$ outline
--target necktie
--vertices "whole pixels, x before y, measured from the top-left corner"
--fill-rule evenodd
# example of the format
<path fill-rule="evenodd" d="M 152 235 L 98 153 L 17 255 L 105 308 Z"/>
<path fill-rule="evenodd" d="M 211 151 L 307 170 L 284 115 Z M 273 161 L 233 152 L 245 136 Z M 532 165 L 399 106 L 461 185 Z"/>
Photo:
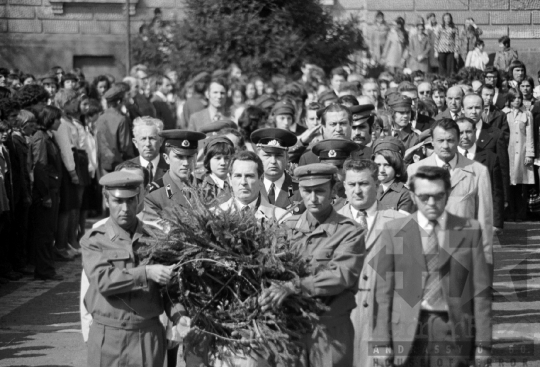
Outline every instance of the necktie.
<path fill-rule="evenodd" d="M 153 172 L 153 166 L 152 162 L 149 162 L 147 166 L 148 167 L 146 167 L 149 172 L 149 181 L 150 183 L 153 182 L 154 175 Z"/>
<path fill-rule="evenodd" d="M 465 150 L 465 155 L 464 153 L 465 158 L 468 158 L 468 150 Z"/>
<path fill-rule="evenodd" d="M 442 295 L 438 264 L 439 246 L 436 228 L 438 224 L 437 221 L 430 221 L 432 228 L 431 232 L 429 233 L 427 249 L 426 250 L 425 257 L 428 273 L 424 290 L 424 294 L 423 298 L 429 305 L 438 310 L 444 310 L 444 303 Z"/>
<path fill-rule="evenodd" d="M 222 119 L 222 115 L 218 112 L 219 113 L 216 113 L 213 120 L 216 121 L 218 121 Z"/>
<path fill-rule="evenodd" d="M 275 185 L 272 181 L 268 194 L 269 203 L 273 205 L 274 203 L 275 205 Z"/>
<path fill-rule="evenodd" d="M 356 220 L 357 222 L 363 230 L 367 230 L 368 228 L 367 222 L 367 218 L 365 210 L 359 210 L 357 216 Z"/>
<path fill-rule="evenodd" d="M 451 166 L 447 163 L 446 163 L 441 167 L 444 169 L 450 172 L 451 168 Z"/>
<path fill-rule="evenodd" d="M 244 214 L 247 214 L 248 213 L 250 209 L 249 205 L 245 205 L 241 210 Z"/>

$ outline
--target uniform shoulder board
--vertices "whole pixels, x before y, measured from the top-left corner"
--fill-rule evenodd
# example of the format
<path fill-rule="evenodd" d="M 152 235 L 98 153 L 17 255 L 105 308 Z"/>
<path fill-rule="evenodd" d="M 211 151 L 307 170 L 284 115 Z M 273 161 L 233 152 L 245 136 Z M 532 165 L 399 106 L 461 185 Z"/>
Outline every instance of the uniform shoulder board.
<path fill-rule="evenodd" d="M 164 187 L 164 183 L 162 178 L 158 179 L 160 180 L 153 181 L 153 182 L 149 184 L 149 192 L 152 192 L 157 190 L 163 187 Z"/>

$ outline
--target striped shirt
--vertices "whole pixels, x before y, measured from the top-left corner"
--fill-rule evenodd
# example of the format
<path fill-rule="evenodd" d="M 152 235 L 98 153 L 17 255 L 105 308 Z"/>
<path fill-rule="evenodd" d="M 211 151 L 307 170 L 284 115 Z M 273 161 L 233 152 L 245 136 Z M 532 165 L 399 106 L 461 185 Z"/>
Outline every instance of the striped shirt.
<path fill-rule="evenodd" d="M 436 49 L 438 53 L 453 53 L 459 51 L 458 32 L 457 28 L 445 27 L 441 27 L 438 32 L 437 37 Z"/>

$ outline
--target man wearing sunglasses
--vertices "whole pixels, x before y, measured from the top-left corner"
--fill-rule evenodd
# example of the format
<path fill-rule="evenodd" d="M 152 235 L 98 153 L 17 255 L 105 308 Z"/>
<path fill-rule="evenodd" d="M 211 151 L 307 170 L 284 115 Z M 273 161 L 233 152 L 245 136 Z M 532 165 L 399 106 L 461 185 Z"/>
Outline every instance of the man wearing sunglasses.
<path fill-rule="evenodd" d="M 409 166 L 407 171 L 408 177 L 412 177 L 421 166 L 435 166 L 443 168 L 449 172 L 451 177 L 451 186 L 445 210 L 455 215 L 466 218 L 473 218 L 479 221 L 482 228 L 482 234 L 484 253 L 491 275 L 493 268 L 493 205 L 490 175 L 487 168 L 483 165 L 458 153 L 458 147 L 460 139 L 460 128 L 454 120 L 446 118 L 436 122 L 431 131 L 432 141 L 434 152 L 431 156 Z"/>
<path fill-rule="evenodd" d="M 451 214 L 448 209 L 456 183 L 453 178 L 458 175 L 457 171 L 452 174 L 446 169 L 435 166 L 417 167 L 409 182 L 413 200 L 419 209 L 415 214 L 386 223 L 379 240 L 383 246 L 374 262 L 376 272 L 382 277 L 377 279 L 376 296 L 378 307 L 374 322 L 372 347 L 375 366 L 489 366 L 492 330 L 491 323 L 491 304 L 490 277 L 482 247 L 482 230 L 480 224 L 469 216 L 465 218 Z M 439 123 L 435 130 L 434 139 L 439 142 L 445 131 L 455 136 L 454 128 L 446 131 Z"/>

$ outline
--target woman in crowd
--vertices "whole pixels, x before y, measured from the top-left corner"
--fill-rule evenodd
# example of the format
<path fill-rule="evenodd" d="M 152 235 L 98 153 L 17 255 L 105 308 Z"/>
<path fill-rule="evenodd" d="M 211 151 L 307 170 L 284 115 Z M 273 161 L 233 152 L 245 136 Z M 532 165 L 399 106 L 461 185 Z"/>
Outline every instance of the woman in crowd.
<path fill-rule="evenodd" d="M 485 44 L 483 40 L 478 39 L 475 44 L 474 50 L 468 52 L 465 63 L 465 67 L 472 67 L 483 71 L 489 62 L 489 57 L 487 53 L 484 49 Z"/>
<path fill-rule="evenodd" d="M 375 18 L 375 23 L 369 35 L 368 42 L 370 49 L 372 59 L 375 63 L 379 64 L 383 63 L 383 54 L 384 48 L 387 38 L 390 29 L 386 22 L 384 18 L 384 14 L 380 11 L 377 11 Z"/>
<path fill-rule="evenodd" d="M 444 112 L 447 108 L 446 103 L 446 93 L 447 89 L 444 86 L 440 85 L 434 85 L 432 93 L 432 98 L 434 102 L 438 109 L 438 113 Z"/>
<path fill-rule="evenodd" d="M 53 138 L 53 133 L 60 127 L 62 112 L 54 106 L 45 106 L 40 113 L 38 119 L 38 129 L 31 139 L 30 143 L 34 176 L 34 183 L 32 193 L 32 203 L 30 213 L 30 225 L 32 229 L 30 233 L 31 247 L 34 251 L 35 272 L 33 276 L 37 279 L 44 279 L 63 280 L 62 276 L 56 274 L 54 263 L 54 244 L 57 227 L 59 204 L 60 197 L 59 193 L 61 185 L 63 172 L 61 154 L 59 149 Z"/>
<path fill-rule="evenodd" d="M 225 202 L 231 198 L 231 190 L 228 181 L 228 167 L 230 158 L 235 154 L 235 149 L 232 141 L 225 137 L 217 137 L 210 140 L 204 149 L 204 158 L 203 165 L 206 171 L 202 179 L 201 187 L 204 193 L 206 200 L 210 200 L 217 199 L 219 203 Z"/>
<path fill-rule="evenodd" d="M 265 111 L 258 107 L 252 106 L 248 106 L 243 112 L 238 120 L 238 124 L 239 130 L 243 137 L 245 142 L 246 148 L 248 150 L 255 152 L 257 151 L 251 142 L 250 137 L 252 132 L 264 126 L 267 116 Z"/>
<path fill-rule="evenodd" d="M 254 103 L 258 96 L 259 96 L 257 90 L 255 83 L 255 80 L 250 80 L 245 86 L 245 96 L 246 98 L 245 103 L 248 105 L 254 105 Z"/>
<path fill-rule="evenodd" d="M 408 190 L 405 186 L 407 179 L 406 167 L 402 157 L 405 151 L 403 144 L 396 138 L 389 137 L 376 141 L 373 147 L 373 159 L 379 168 L 379 172 L 378 177 L 380 184 L 377 196 L 378 204 L 378 210 L 392 209 L 411 213 L 414 211 L 414 206 Z"/>
<path fill-rule="evenodd" d="M 30 74 L 23 74 L 20 79 L 23 85 L 27 85 L 34 84 L 36 83 L 36 79 L 34 75 Z"/>
<path fill-rule="evenodd" d="M 500 49 L 496 53 L 493 65 L 500 72 L 507 71 L 509 67 L 514 60 L 518 60 L 518 52 L 510 47 L 510 38 L 507 36 L 502 36 L 498 41 L 498 45 Z"/>
<path fill-rule="evenodd" d="M 436 47 L 436 51 L 438 52 L 439 70 L 439 74 L 442 76 L 449 76 L 455 71 L 455 63 L 459 56 L 459 46 L 458 31 L 453 21 L 452 15 L 446 12 L 443 16 L 442 25 L 437 34 Z"/>
<path fill-rule="evenodd" d="M 61 89 L 56 93 L 54 103 L 62 112 L 61 123 L 59 128 L 53 133 L 56 142 L 60 149 L 63 164 L 62 187 L 60 201 L 58 225 L 57 238 L 55 245 L 58 256 L 64 260 L 68 260 L 79 254 L 79 250 L 72 247 L 77 245 L 79 241 L 74 241 L 73 235 L 76 230 L 77 221 L 73 221 L 77 218 L 81 202 L 84 188 L 80 184 L 81 168 L 79 164 L 78 153 L 80 150 L 84 150 L 84 146 L 80 146 L 81 140 L 79 136 L 79 129 L 74 120 L 78 113 L 79 109 L 79 101 L 76 92 L 72 90 Z"/>
<path fill-rule="evenodd" d="M 402 17 L 397 17 L 393 23 L 393 25 L 388 35 L 384 48 L 382 59 L 384 60 L 386 68 L 391 72 L 394 73 L 399 69 L 403 68 L 408 55 L 407 50 L 409 42 L 408 35 L 404 27 L 406 23 Z"/>
<path fill-rule="evenodd" d="M 418 17 L 416 24 L 416 33 L 410 37 L 409 56 L 407 67 L 414 71 L 419 70 L 425 73 L 429 72 L 429 55 L 431 48 L 428 35 L 425 32 L 425 25 L 423 17 Z"/>
<path fill-rule="evenodd" d="M 230 90 L 231 96 L 232 104 L 230 108 L 230 115 L 233 121 L 237 122 L 241 114 L 246 106 L 246 97 L 245 93 L 246 89 L 244 85 L 238 83 L 233 85 L 232 85 Z"/>
<path fill-rule="evenodd" d="M 534 181 L 533 162 L 535 154 L 534 150 L 533 121 L 531 113 L 523 107 L 523 96 L 519 89 L 510 88 L 507 95 L 507 100 L 508 106 L 502 111 L 506 113 L 508 123 L 510 130 L 510 141 L 508 146 L 510 179 L 510 187 L 507 211 L 507 219 L 511 221 L 521 221 L 526 219 L 526 214 L 528 203 L 529 189 L 529 185 L 534 185 Z"/>

